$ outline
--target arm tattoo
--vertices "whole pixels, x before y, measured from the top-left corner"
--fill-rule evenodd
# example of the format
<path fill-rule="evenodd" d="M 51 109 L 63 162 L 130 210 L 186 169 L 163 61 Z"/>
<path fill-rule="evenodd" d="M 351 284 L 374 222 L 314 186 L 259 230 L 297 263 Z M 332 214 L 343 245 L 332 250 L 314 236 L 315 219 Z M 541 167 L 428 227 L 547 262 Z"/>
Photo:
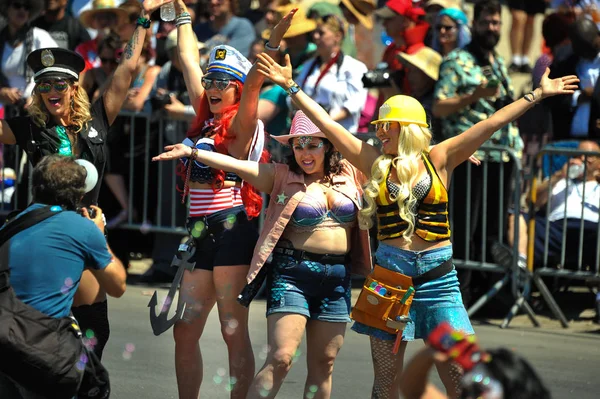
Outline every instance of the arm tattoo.
<path fill-rule="evenodd" d="M 132 37 L 128 43 L 124 51 L 126 61 L 127 60 L 132 59 L 139 33 L 139 26 L 134 32 Z"/>

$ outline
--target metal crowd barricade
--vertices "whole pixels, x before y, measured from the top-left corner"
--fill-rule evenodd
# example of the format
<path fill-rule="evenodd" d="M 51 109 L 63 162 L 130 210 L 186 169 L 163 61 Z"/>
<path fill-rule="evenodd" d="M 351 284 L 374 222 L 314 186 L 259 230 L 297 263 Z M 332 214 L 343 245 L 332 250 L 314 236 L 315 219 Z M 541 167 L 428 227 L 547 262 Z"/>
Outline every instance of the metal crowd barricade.
<path fill-rule="evenodd" d="M 501 328 L 506 328 L 514 316 L 521 310 L 525 311 L 531 321 L 536 327 L 540 325 L 536 318 L 533 310 L 526 301 L 530 288 L 529 275 L 524 276 L 527 281 L 523 281 L 523 272 L 518 265 L 519 223 L 514 223 L 513 230 L 514 244 L 511 249 L 512 253 L 510 269 L 489 260 L 490 250 L 488 246 L 488 216 L 495 212 L 498 216 L 498 222 L 497 231 L 495 238 L 498 243 L 504 243 L 505 234 L 502 221 L 508 212 L 507 205 L 499 201 L 499 209 L 488 209 L 488 188 L 497 183 L 500 198 L 504 198 L 504 191 L 509 185 L 504 183 L 511 181 L 512 197 L 517 217 L 521 195 L 521 186 L 520 181 L 522 172 L 521 161 L 511 148 L 503 146 L 488 145 L 481 147 L 480 151 L 484 156 L 481 166 L 476 166 L 467 161 L 465 165 L 466 169 L 466 192 L 457 192 L 455 188 L 457 184 L 456 179 L 465 177 L 453 175 L 449 195 L 449 211 L 452 230 L 454 251 L 464 250 L 463 259 L 453 258 L 456 268 L 493 273 L 503 275 L 485 294 L 478 298 L 468 310 L 468 315 L 472 316 L 497 295 L 501 289 L 509 284 L 511 293 L 515 301 L 509 312 L 501 324 Z M 473 168 L 483 168 L 481 214 L 480 226 L 482 233 L 477 249 L 473 244 L 471 226 L 471 218 L 473 214 L 471 207 L 474 190 L 472 183 Z M 493 162 L 489 160 L 491 153 L 502 154 L 503 160 L 512 162 L 513 174 L 505 173 L 509 170 L 507 162 Z M 454 210 L 458 202 L 464 199 L 466 211 L 463 216 L 455 214 Z M 464 231 L 458 232 L 454 229 L 457 216 L 465 219 Z M 499 165 L 499 176 L 489 176 L 489 169 L 491 164 Z M 456 238 L 464 238 L 464 248 L 457 248 Z M 471 252 L 475 249 L 479 251 L 478 259 L 473 257 Z M 462 233 L 462 237 L 456 236 Z"/>
<path fill-rule="evenodd" d="M 139 230 L 145 233 L 153 232 L 186 235 L 187 231 L 184 226 L 185 222 L 185 205 L 181 204 L 181 194 L 176 175 L 177 160 L 171 161 L 163 161 L 155 163 L 156 171 L 151 178 L 152 157 L 163 151 L 165 145 L 183 141 L 188 128 L 187 122 L 168 119 L 162 111 L 158 113 L 121 111 L 119 116 L 129 118 L 129 129 L 130 133 L 129 142 L 130 149 L 128 163 L 129 172 L 128 193 L 128 205 L 130 210 L 134 209 L 134 200 L 138 195 L 142 194 L 142 206 L 141 213 L 135 221 L 133 212 L 129 212 L 126 222 L 118 226 L 125 229 Z M 136 138 L 136 124 L 145 124 L 143 147 L 143 154 L 136 160 L 134 155 L 139 144 L 139 134 Z M 143 185 L 142 192 L 136 192 L 134 181 L 143 178 Z M 156 198 L 156 206 L 150 209 L 150 198 Z M 170 141 L 165 138 L 167 127 L 172 138 Z M 102 189 L 109 189 L 105 184 Z"/>
<path fill-rule="evenodd" d="M 541 217 L 536 212 L 534 205 L 536 201 L 537 189 L 541 175 L 540 171 L 542 164 L 541 160 L 545 158 L 549 162 L 550 170 L 549 176 L 562 165 L 556 165 L 556 156 L 583 157 L 586 162 L 589 157 L 600 157 L 600 153 L 554 148 L 548 147 L 539 152 L 532 162 L 533 174 L 531 184 L 529 232 L 528 261 L 529 270 L 534 270 L 533 279 L 543 298 L 556 318 L 560 321 L 561 325 L 566 329 L 569 325 L 566 317 L 545 283 L 542 277 L 554 277 L 555 279 L 578 280 L 589 282 L 600 283 L 600 224 L 596 219 L 596 238 L 594 248 L 584 248 L 584 205 L 579 219 L 578 248 L 567 248 L 567 219 L 573 219 L 567 217 L 567 207 L 565 201 L 564 214 L 562 221 L 562 243 L 558 264 L 552 264 L 549 256 L 550 222 L 547 217 L 552 205 L 552 185 L 548 184 L 548 199 L 544 207 L 546 213 L 544 227 L 544 249 L 542 259 L 534 259 L 536 217 Z M 584 260 L 584 252 L 589 255 L 588 251 L 592 251 L 596 254 L 594 264 L 586 264 Z M 577 183 L 566 178 L 565 197 L 569 192 L 569 186 Z M 586 199 L 586 184 L 584 184 L 581 194 L 582 199 Z M 584 177 L 587 173 L 588 163 L 584 162 Z M 600 199 L 597 205 L 596 214 L 600 208 Z"/>

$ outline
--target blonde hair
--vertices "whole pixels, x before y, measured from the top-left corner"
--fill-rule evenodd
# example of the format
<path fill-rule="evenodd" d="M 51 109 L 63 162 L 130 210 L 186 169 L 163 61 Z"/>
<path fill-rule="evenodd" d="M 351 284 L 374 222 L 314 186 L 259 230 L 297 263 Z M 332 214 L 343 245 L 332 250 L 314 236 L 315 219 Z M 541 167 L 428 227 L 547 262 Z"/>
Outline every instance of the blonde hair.
<path fill-rule="evenodd" d="M 89 98 L 86 92 L 78 82 L 75 82 L 71 84 L 76 89 L 72 97 L 70 120 L 70 126 L 76 126 L 75 132 L 78 133 L 83 130 L 91 119 L 90 106 Z M 49 120 L 50 116 L 49 112 L 44 104 L 40 93 L 34 89 L 32 96 L 32 103 L 27 110 L 36 125 L 45 128 Z"/>
<path fill-rule="evenodd" d="M 400 124 L 400 130 L 398 138 L 398 151 L 396 156 L 382 155 L 374 161 L 371 171 L 371 177 L 364 188 L 366 206 L 359 212 L 359 226 L 363 229 L 370 229 L 373 224 L 373 216 L 377 208 L 376 200 L 380 193 L 381 184 L 385 184 L 388 172 L 392 166 L 395 170 L 399 189 L 397 197 L 390 197 L 391 202 L 397 202 L 399 209 L 399 216 L 409 224 L 401 236 L 410 244 L 415 225 L 416 208 L 417 200 L 412 191 L 418 177 L 419 165 L 422 159 L 421 154 L 428 151 L 432 137 L 429 129 L 413 124 Z"/>

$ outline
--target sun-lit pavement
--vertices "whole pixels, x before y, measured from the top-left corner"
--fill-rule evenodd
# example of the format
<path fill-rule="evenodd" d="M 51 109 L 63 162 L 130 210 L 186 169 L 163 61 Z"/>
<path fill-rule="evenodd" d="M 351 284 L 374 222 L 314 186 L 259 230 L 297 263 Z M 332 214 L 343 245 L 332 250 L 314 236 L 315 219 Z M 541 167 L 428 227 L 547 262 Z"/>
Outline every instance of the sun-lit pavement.
<path fill-rule="evenodd" d="M 136 398 L 149 399 L 177 398 L 177 393 L 174 366 L 174 346 L 171 330 L 156 338 L 152 333 L 147 305 L 154 288 L 130 286 L 121 299 L 108 301 L 111 326 L 111 337 L 105 351 L 104 362 L 111 375 L 114 399 Z M 475 329 L 483 345 L 490 347 L 504 346 L 514 349 L 530 360 L 552 390 L 554 398 L 596 399 L 600 390 L 600 379 L 597 374 L 600 361 L 600 336 L 597 332 L 583 333 L 559 329 L 556 322 L 544 322 L 548 328 L 536 329 L 523 322 L 517 321 L 506 331 L 494 326 L 475 325 Z M 335 365 L 333 398 L 369 398 L 372 379 L 372 363 L 367 339 L 353 332 L 348 328 L 344 345 Z M 215 308 L 211 315 L 201 342 L 204 360 L 204 379 L 201 398 L 228 399 L 227 359 Z M 258 300 L 252 303 L 250 310 L 250 331 L 258 369 L 264 363 L 266 338 L 265 301 Z M 277 398 L 301 398 L 306 374 L 304 345 Z M 408 359 L 422 343 L 415 343 L 409 346 Z M 159 289 L 159 304 L 166 294 L 166 289 Z M 431 378 L 440 384 L 433 372 Z"/>

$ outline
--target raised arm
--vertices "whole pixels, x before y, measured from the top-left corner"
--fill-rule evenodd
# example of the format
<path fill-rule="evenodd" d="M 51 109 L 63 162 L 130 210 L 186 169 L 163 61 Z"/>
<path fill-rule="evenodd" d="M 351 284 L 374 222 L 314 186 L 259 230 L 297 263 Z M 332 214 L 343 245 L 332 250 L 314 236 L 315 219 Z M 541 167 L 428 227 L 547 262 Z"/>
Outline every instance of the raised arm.
<path fill-rule="evenodd" d="M 213 168 L 236 173 L 244 180 L 256 187 L 260 192 L 271 193 L 274 184 L 275 170 L 273 164 L 256 162 L 236 159 L 230 156 L 214 152 L 196 149 L 183 144 L 165 146 L 165 152 L 152 158 L 153 161 L 161 161 L 178 159 L 186 157 L 189 159 L 192 155 L 194 149 L 194 159 Z"/>
<path fill-rule="evenodd" d="M 179 58 L 187 90 L 192 104 L 197 114 L 198 111 L 199 99 L 204 92 L 202 81 L 203 73 L 200 64 L 200 57 L 197 43 L 198 43 L 196 35 L 193 30 L 191 23 L 177 25 L 177 54 Z M 189 12 L 183 0 L 175 0 L 174 4 L 177 16 Z"/>
<path fill-rule="evenodd" d="M 535 89 L 533 93 L 515 101 L 496 112 L 489 118 L 478 123 L 459 135 L 444 141 L 432 148 L 431 155 L 437 159 L 437 166 L 445 168 L 449 173 L 458 165 L 466 160 L 498 130 L 509 123 L 517 119 L 528 110 L 547 97 L 564 94 L 572 94 L 577 87 L 578 78 L 574 75 L 553 79 L 547 78 L 551 70 L 547 69 L 541 81 L 539 88 Z"/>
<path fill-rule="evenodd" d="M 298 88 L 298 92 L 292 95 L 293 103 L 306 114 L 325 135 L 347 160 L 367 176 L 371 176 L 371 167 L 380 154 L 376 148 L 355 137 L 342 126 L 333 120 L 329 114 L 317 103 L 305 93 Z M 290 88 L 298 86 L 292 79 L 292 69 L 289 55 L 286 54 L 285 59 L 286 65 L 283 67 L 275 62 L 269 55 L 264 53 L 258 55 L 259 72 L 266 76 L 289 92 Z"/>
<path fill-rule="evenodd" d="M 148 29 L 138 24 L 131 38 L 125 48 L 120 63 L 109 82 L 106 90 L 103 95 L 105 108 L 109 123 L 111 126 L 120 111 L 128 93 L 144 43 Z M 171 2 L 173 0 L 145 0 L 142 5 L 143 7 L 139 18 L 147 22 L 149 28 L 150 14 L 164 4 Z"/>
<path fill-rule="evenodd" d="M 242 153 L 246 155 L 249 151 L 258 121 L 258 105 L 260 92 L 265 76 L 259 73 L 257 63 L 255 63 L 248 73 L 240 101 L 240 107 L 232 122 L 232 127 L 236 137 L 235 141 L 231 145 L 230 152 L 236 154 Z M 270 55 L 275 55 L 279 49 L 280 43 L 284 35 L 290 27 L 292 18 L 298 9 L 296 8 L 288 13 L 272 30 L 266 49 Z"/>

